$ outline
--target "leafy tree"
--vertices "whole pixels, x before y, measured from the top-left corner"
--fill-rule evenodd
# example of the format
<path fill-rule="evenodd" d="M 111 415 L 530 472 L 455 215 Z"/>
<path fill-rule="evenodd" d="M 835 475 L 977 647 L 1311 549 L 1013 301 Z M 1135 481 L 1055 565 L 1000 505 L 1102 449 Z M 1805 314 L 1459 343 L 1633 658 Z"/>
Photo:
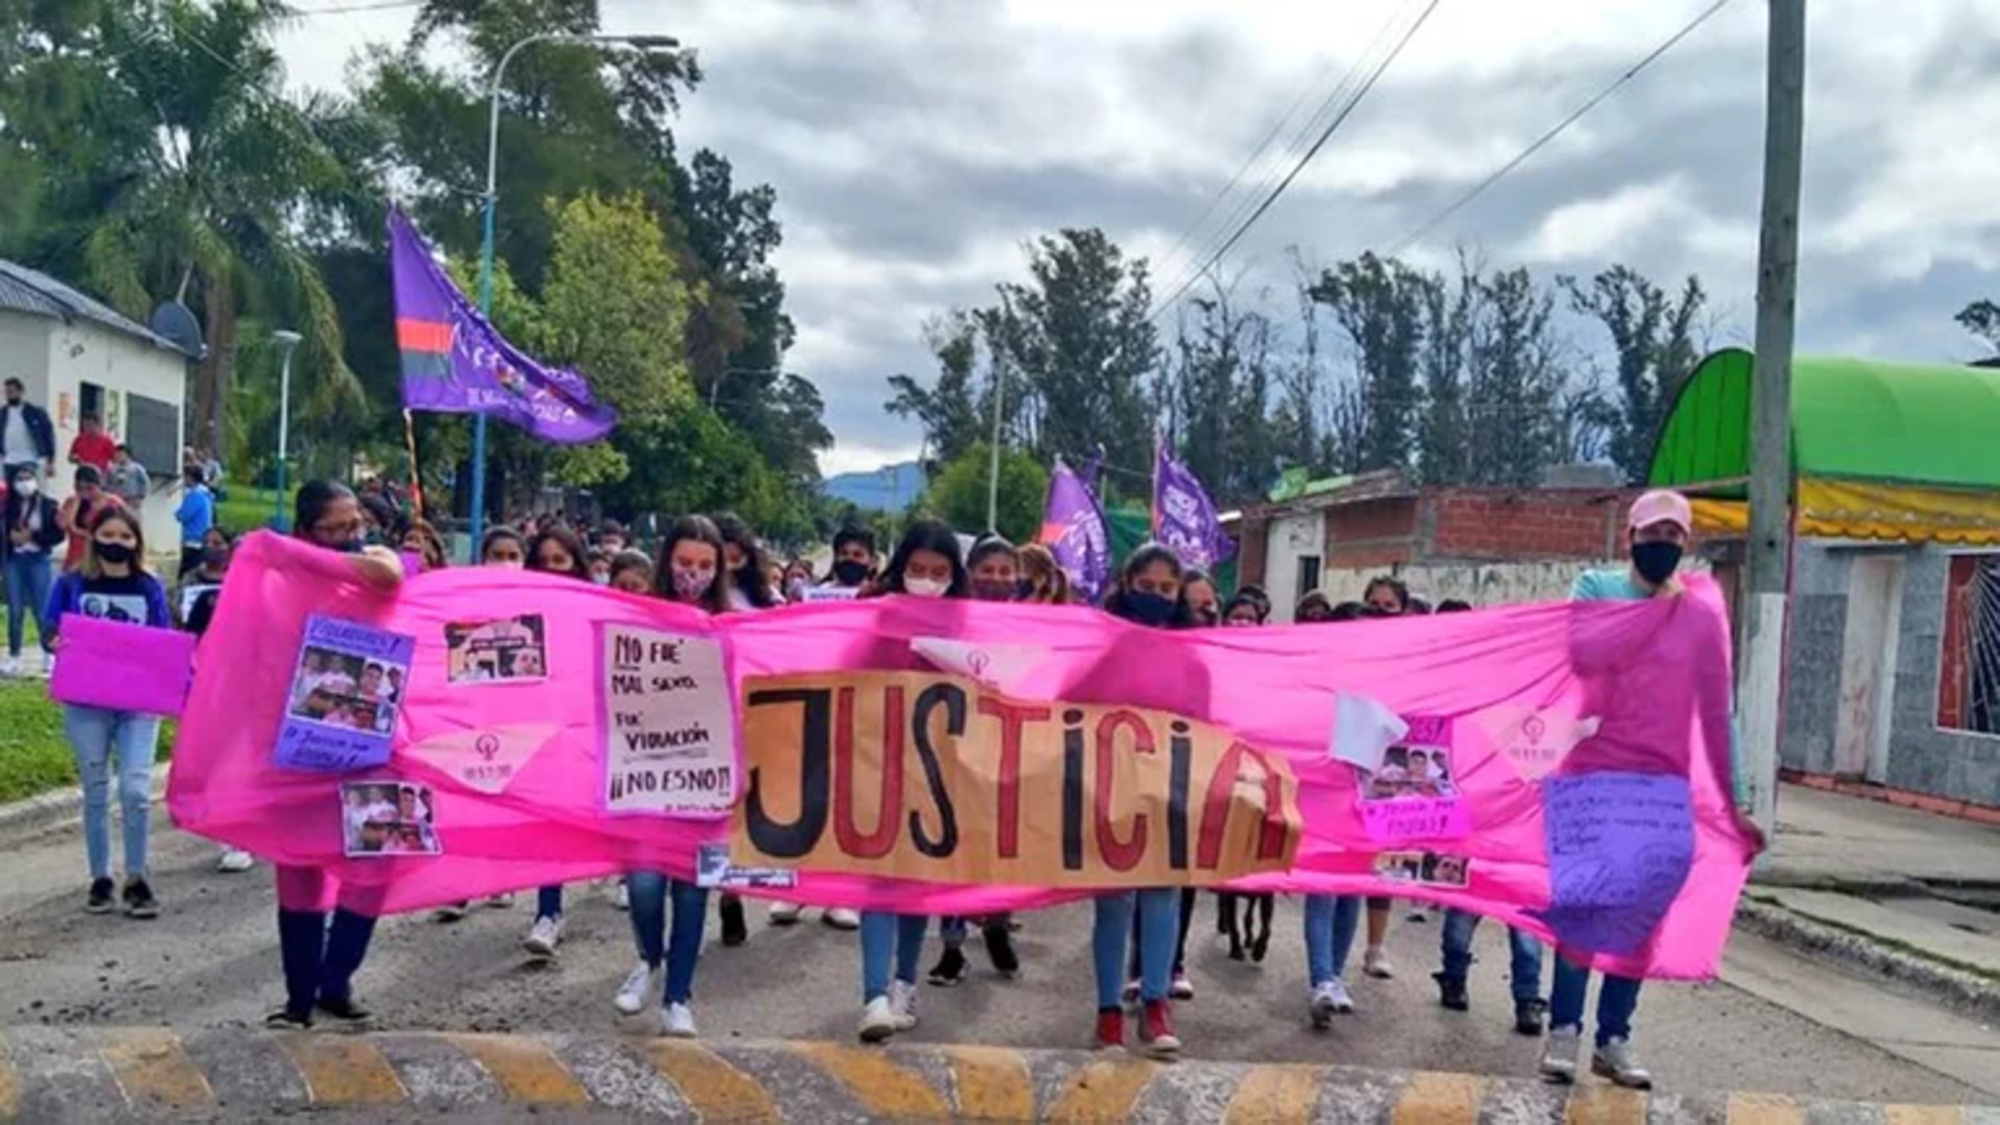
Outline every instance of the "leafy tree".
<path fill-rule="evenodd" d="M 971 446 L 950 462 L 934 477 L 916 507 L 934 514 L 962 532 L 975 535 L 987 530 L 987 518 L 991 445 L 982 441 Z M 998 487 L 998 532 L 1016 543 L 1027 543 L 1039 530 L 1050 474 L 1032 453 L 1010 449 L 1001 451 Z"/>
<path fill-rule="evenodd" d="M 1557 346 L 1551 334 L 1554 298 L 1536 285 L 1526 268 L 1497 272 L 1477 280 L 1477 303 L 1470 333 L 1472 377 L 1469 407 L 1473 433 L 1470 480 L 1484 484 L 1530 486 L 1538 481 L 1558 440 L 1555 407 L 1565 375 L 1557 366 Z"/>
<path fill-rule="evenodd" d="M 1572 277 L 1559 278 L 1574 311 L 1596 319 L 1604 326 L 1613 346 L 1620 418 L 1609 443 L 1609 454 L 1629 481 L 1642 481 L 1649 470 L 1653 444 L 1671 398 L 1699 361 L 1700 349 L 1694 338 L 1695 323 L 1707 299 L 1697 276 L 1687 278 L 1678 297 L 1671 296 L 1631 268 L 1619 264 L 1595 275 L 1587 286 Z"/>
<path fill-rule="evenodd" d="M 1412 467 L 1418 418 L 1423 396 L 1417 377 L 1417 355 L 1423 339 L 1422 312 L 1426 279 L 1398 261 L 1381 259 L 1369 253 L 1325 271 L 1309 292 L 1312 298 L 1327 306 L 1354 348 L 1365 420 L 1357 467 L 1363 470 Z"/>
<path fill-rule="evenodd" d="M 1420 361 L 1426 402 L 1418 431 L 1418 468 L 1423 481 L 1434 484 L 1462 483 L 1471 477 L 1473 421 L 1469 404 L 1469 375 L 1466 369 L 1473 316 L 1479 290 L 1478 268 L 1461 255 L 1456 287 L 1439 275 L 1427 279 L 1421 290 L 1424 340 Z"/>
<path fill-rule="evenodd" d="M 1967 304 L 1954 318 L 1956 322 L 1991 348 L 1996 355 L 2000 355 L 2000 305 L 1989 299 L 1980 299 Z"/>
<path fill-rule="evenodd" d="M 905 373 L 892 374 L 888 380 L 893 394 L 885 405 L 890 414 L 917 421 L 923 431 L 927 473 L 935 474 L 944 464 L 952 462 L 979 440 L 984 431 L 974 381 L 982 344 L 981 325 L 976 315 L 961 309 L 929 321 L 923 332 L 940 367 L 935 383 L 927 388 Z"/>

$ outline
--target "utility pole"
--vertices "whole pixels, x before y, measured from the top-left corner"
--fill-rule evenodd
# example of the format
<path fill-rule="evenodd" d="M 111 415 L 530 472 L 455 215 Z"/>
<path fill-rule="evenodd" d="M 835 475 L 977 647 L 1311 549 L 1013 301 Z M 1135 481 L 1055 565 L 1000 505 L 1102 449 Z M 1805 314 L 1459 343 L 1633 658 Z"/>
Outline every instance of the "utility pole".
<path fill-rule="evenodd" d="M 1768 837 L 1774 832 L 1781 729 L 1780 702 L 1787 616 L 1793 500 L 1789 426 L 1802 151 L 1805 50 L 1805 0 L 1768 0 L 1767 110 L 1751 412 L 1751 448 L 1744 643 L 1737 684 L 1737 706 L 1741 745 L 1739 768 L 1746 772 L 1753 818 Z"/>

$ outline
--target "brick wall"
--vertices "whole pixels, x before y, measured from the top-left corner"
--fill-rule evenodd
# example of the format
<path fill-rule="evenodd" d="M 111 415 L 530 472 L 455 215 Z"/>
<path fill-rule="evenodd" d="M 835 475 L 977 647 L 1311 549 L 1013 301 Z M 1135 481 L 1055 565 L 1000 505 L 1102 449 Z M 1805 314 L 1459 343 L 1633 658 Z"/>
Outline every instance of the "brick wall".
<path fill-rule="evenodd" d="M 1338 506 L 1328 510 L 1324 565 L 1328 568 L 1383 568 L 1416 560 L 1419 552 L 1418 515 L 1419 500 L 1414 497 L 1388 497 L 1374 500 Z"/>
<path fill-rule="evenodd" d="M 1429 533 L 1423 556 L 1428 560 L 1598 559 L 1619 556 L 1623 514 L 1635 495 L 1629 492 L 1608 493 L 1596 490 L 1525 490 L 1466 488 L 1428 489 L 1424 498 Z"/>

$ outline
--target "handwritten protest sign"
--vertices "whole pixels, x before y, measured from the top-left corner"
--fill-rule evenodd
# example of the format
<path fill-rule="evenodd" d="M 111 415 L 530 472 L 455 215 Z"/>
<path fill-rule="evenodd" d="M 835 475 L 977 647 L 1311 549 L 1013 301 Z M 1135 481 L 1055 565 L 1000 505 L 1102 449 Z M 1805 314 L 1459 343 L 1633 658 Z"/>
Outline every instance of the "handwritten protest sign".
<path fill-rule="evenodd" d="M 623 626 L 607 626 L 602 632 L 604 670 L 605 808 L 612 813 L 721 814 L 729 809 L 736 793 L 735 722 L 721 645 L 712 639 Z"/>
<path fill-rule="evenodd" d="M 1695 854 L 1694 821 L 1688 780 L 1675 776 L 1604 772 L 1548 779 L 1544 784 L 1544 817 L 1552 894 L 1545 916 L 1558 939 L 1566 946 L 1624 954 L 1636 952 L 1658 925 L 1686 884 Z"/>

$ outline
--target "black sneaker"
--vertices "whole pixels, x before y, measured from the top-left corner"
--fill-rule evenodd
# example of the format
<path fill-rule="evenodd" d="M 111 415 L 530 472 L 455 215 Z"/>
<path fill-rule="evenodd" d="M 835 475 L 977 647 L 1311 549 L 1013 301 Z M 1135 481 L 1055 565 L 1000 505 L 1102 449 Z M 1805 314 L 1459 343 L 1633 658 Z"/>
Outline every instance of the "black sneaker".
<path fill-rule="evenodd" d="M 741 946 L 747 942 L 748 934 L 744 908 L 740 897 L 733 895 L 724 895 L 720 901 L 719 909 L 722 925 L 722 944 L 729 947 Z"/>
<path fill-rule="evenodd" d="M 115 882 L 110 877 L 101 877 L 93 880 L 90 885 L 85 909 L 90 914 L 106 914 L 113 910 L 116 898 Z"/>
<path fill-rule="evenodd" d="M 1462 1012 L 1469 1011 L 1470 1006 L 1468 989 L 1464 980 L 1449 978 L 1440 972 L 1432 975 L 1439 988 L 1441 1006 L 1451 1011 Z"/>
<path fill-rule="evenodd" d="M 146 920 L 158 918 L 160 911 L 160 906 L 145 878 L 136 876 L 128 878 L 123 893 L 123 898 L 126 915 L 131 918 Z"/>
<path fill-rule="evenodd" d="M 313 1017 L 310 1011 L 299 1012 L 287 1007 L 274 1012 L 267 1016 L 264 1022 L 266 1027 L 275 1030 L 301 1030 L 310 1029 L 313 1025 Z"/>
<path fill-rule="evenodd" d="M 361 1022 L 371 1018 L 372 1013 L 350 998 L 322 999 L 317 1004 L 318 1011 L 339 1020 L 350 1022 Z"/>
<path fill-rule="evenodd" d="M 1020 960 L 1013 943 L 1009 927 L 1004 923 L 995 923 L 982 927 L 982 934 L 989 957 L 997 974 L 1006 979 L 1016 979 L 1020 973 Z"/>
<path fill-rule="evenodd" d="M 928 980 L 931 985 L 941 987 L 951 987 L 962 983 L 968 975 L 969 963 L 961 948 L 954 946 L 948 946 L 944 950 L 939 962 L 929 971 Z"/>
<path fill-rule="evenodd" d="M 1533 1000 L 1517 1002 L 1515 1010 L 1516 1014 L 1515 1031 L 1522 1036 L 1538 1037 L 1543 1034 L 1547 1005 L 1543 1000 Z"/>

